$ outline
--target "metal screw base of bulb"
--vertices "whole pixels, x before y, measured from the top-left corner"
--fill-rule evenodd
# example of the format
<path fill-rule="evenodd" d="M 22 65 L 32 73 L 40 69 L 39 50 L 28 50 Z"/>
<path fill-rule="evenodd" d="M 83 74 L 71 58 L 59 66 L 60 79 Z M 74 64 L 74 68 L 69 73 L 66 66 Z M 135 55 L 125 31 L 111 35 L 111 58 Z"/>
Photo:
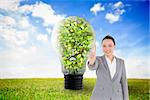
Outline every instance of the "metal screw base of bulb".
<path fill-rule="evenodd" d="M 65 85 L 65 87 L 64 85 L 65 89 L 79 90 L 82 89 L 82 83 L 83 75 L 79 75 L 67 74 L 69 75 L 64 75 L 65 81 L 64 79 Z"/>

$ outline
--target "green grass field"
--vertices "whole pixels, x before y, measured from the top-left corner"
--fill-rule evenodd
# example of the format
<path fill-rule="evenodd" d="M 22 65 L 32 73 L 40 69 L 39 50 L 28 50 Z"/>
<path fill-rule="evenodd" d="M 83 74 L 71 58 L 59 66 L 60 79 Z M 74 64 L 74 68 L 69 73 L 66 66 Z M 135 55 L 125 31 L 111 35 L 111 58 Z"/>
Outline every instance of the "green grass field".
<path fill-rule="evenodd" d="M 89 100 L 93 90 L 96 80 L 95 78 L 84 78 L 83 83 L 83 89 L 81 90 L 65 90 L 64 87 L 64 79 L 62 78 L 40 78 L 36 79 L 1 79 L 0 82 L 0 100 Z M 150 80 L 142 79 L 130 79 L 128 80 L 129 90 L 130 100 L 149 100 L 150 92 Z"/>

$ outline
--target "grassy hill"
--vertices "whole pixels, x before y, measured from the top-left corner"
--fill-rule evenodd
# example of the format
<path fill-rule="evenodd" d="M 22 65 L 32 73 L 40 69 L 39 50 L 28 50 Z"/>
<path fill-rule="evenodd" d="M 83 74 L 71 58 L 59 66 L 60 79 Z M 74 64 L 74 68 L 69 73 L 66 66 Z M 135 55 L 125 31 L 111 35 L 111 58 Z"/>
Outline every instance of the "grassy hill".
<path fill-rule="evenodd" d="M 84 78 L 83 83 L 83 89 L 81 90 L 68 90 L 64 89 L 64 79 L 62 78 L 35 78 L 33 79 L 0 79 L 0 100 L 89 100 L 92 93 L 96 80 L 95 78 Z M 130 100 L 149 100 L 150 92 L 150 80 L 146 79 L 128 79 L 129 90 Z"/>

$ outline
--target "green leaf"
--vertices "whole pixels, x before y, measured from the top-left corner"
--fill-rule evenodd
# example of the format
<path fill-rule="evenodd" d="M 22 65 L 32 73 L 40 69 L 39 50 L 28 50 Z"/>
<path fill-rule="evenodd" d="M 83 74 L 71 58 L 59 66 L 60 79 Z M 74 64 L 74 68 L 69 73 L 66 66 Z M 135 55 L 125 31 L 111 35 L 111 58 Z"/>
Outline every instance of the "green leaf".
<path fill-rule="evenodd" d="M 59 38 L 59 44 L 61 45 L 63 60 L 63 65 L 64 65 L 66 69 L 70 71 L 70 73 L 76 73 L 84 66 L 85 62 L 85 58 L 89 51 L 94 38 L 94 33 L 91 26 L 85 19 L 78 17 L 69 17 L 65 19 L 61 25 L 58 30 L 59 34 L 58 40 Z M 70 58 L 74 55 L 75 56 L 75 60 L 71 60 L 70 62 Z"/>

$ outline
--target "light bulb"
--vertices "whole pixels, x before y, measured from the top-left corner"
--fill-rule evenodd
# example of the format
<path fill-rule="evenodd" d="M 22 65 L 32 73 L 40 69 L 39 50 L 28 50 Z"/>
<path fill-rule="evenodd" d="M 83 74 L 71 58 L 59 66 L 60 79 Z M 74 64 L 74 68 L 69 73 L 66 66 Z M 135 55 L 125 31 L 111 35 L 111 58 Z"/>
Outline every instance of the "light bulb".
<path fill-rule="evenodd" d="M 60 59 L 62 66 L 62 71 L 64 75 L 65 81 L 65 88 L 68 89 L 82 89 L 82 83 L 83 75 L 86 69 L 86 61 L 91 50 L 91 49 L 94 45 L 95 38 L 95 34 L 93 30 L 91 25 L 84 19 L 76 16 L 71 16 L 64 19 L 58 24 L 54 27 L 52 34 L 52 44 Z"/>

